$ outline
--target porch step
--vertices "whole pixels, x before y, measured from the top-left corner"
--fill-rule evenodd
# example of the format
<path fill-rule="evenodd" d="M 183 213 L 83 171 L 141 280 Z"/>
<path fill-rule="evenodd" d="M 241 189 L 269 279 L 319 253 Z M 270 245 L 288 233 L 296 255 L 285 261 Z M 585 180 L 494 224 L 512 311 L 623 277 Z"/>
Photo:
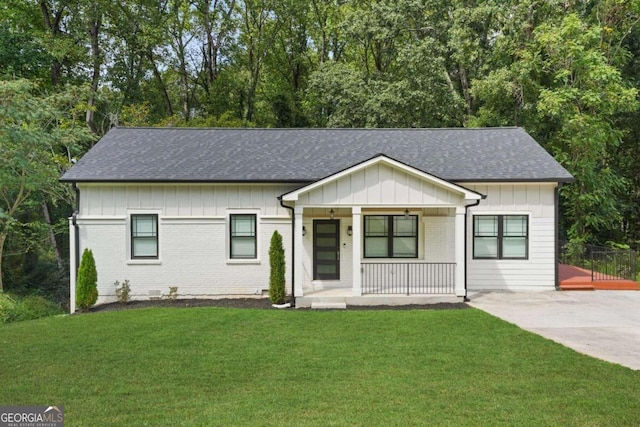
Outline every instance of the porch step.
<path fill-rule="evenodd" d="M 311 305 L 311 309 L 346 309 L 346 303 L 344 302 L 312 302 Z"/>
<path fill-rule="evenodd" d="M 638 282 L 633 281 L 629 280 L 600 280 L 593 282 L 593 284 L 596 290 L 632 290 L 636 291 L 640 290 Z"/>
<path fill-rule="evenodd" d="M 590 283 L 570 283 L 566 281 L 565 282 L 561 282 L 560 287 L 561 290 L 566 291 L 594 291 L 595 287 Z"/>

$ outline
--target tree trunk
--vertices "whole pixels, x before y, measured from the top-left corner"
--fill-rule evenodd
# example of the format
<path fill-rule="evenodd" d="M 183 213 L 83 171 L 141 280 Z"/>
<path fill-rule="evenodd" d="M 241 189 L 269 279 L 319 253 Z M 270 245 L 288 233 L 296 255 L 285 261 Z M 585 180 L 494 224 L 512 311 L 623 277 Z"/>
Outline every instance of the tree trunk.
<path fill-rule="evenodd" d="M 64 263 L 52 228 L 49 227 L 48 235 L 48 239 L 54 251 L 55 256 L 59 272 L 64 275 Z M 42 209 L 44 218 L 47 224 L 50 226 L 52 225 L 51 217 L 49 211 L 46 201 L 42 201 Z"/>
<path fill-rule="evenodd" d="M 91 85 L 91 93 L 88 102 L 88 106 L 86 114 L 86 124 L 93 133 L 97 133 L 97 129 L 94 120 L 95 98 L 97 93 L 100 74 L 100 70 L 101 62 L 99 44 L 99 36 L 101 25 L 101 17 L 99 12 L 95 12 L 98 14 L 91 21 L 89 25 L 89 32 L 91 39 L 91 56 L 93 61 L 93 65 Z"/>
<path fill-rule="evenodd" d="M 470 87 L 467 76 L 466 68 L 461 64 L 459 64 L 458 71 L 462 92 L 464 98 L 467 105 L 467 114 L 473 114 L 473 100 L 470 91 Z"/>
<path fill-rule="evenodd" d="M 177 46 L 177 53 L 179 56 L 179 68 L 180 82 L 182 87 L 181 102 L 182 112 L 185 122 L 189 122 L 190 118 L 189 97 L 189 73 L 187 69 L 186 58 L 186 46 L 183 44 L 182 33 L 176 38 Z"/>
<path fill-rule="evenodd" d="M 154 76 L 155 77 L 162 95 L 167 111 L 168 116 L 173 116 L 174 114 L 173 108 L 164 82 L 155 62 L 152 51 L 148 51 L 146 54 L 147 58 L 150 62 Z"/>
<path fill-rule="evenodd" d="M 205 55 L 206 77 L 206 83 L 207 93 L 211 87 L 216 77 L 217 65 L 217 46 L 215 46 L 211 26 L 210 4 L 208 1 L 204 13 L 204 25 L 207 39 L 204 51 Z"/>
<path fill-rule="evenodd" d="M 4 292 L 2 276 L 3 271 L 2 266 L 2 262 L 4 245 L 7 236 L 6 232 L 2 232 L 4 233 L 0 233 L 0 293 Z"/>
<path fill-rule="evenodd" d="M 50 10 L 47 1 L 41 0 L 39 4 L 42 12 L 44 23 L 54 39 L 60 34 L 60 23 L 64 14 L 64 10 L 66 6 L 62 5 L 57 12 Z M 55 88 L 60 82 L 62 71 L 62 64 L 60 60 L 54 57 L 51 67 L 51 78 L 52 84 Z"/>

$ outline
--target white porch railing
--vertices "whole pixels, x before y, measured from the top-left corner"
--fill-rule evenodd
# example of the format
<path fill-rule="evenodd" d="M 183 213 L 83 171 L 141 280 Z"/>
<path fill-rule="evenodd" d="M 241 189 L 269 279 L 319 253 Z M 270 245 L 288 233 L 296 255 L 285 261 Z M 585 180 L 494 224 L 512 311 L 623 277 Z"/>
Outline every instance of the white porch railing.
<path fill-rule="evenodd" d="M 413 295 L 436 294 L 453 294 L 455 290 L 455 277 L 456 263 L 401 262 L 386 263 L 376 262 L 362 262 L 362 294 L 398 294 Z"/>

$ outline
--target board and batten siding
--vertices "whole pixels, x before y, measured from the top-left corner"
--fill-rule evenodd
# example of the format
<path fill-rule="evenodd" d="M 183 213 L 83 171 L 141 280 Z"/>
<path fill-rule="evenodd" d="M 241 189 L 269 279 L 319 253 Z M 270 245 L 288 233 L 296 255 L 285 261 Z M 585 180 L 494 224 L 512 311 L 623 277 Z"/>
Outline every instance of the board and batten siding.
<path fill-rule="evenodd" d="M 201 297 L 217 295 L 259 295 L 269 288 L 269 246 L 273 231 L 277 230 L 282 234 L 286 260 L 290 260 L 291 242 L 291 219 L 288 211 L 280 206 L 277 196 L 292 189 L 289 185 L 188 185 L 132 184 L 128 185 L 80 184 L 80 208 L 78 217 L 81 251 L 85 248 L 93 249 L 98 273 L 99 303 L 115 301 L 115 281 L 129 280 L 133 299 L 147 299 L 154 291 L 166 295 L 172 286 L 178 287 L 178 297 Z M 257 260 L 229 260 L 229 232 L 228 217 L 229 213 L 255 213 L 257 217 Z M 159 259 L 143 260 L 132 260 L 130 256 L 130 215 L 137 213 L 158 213 Z M 291 263 L 287 262 L 286 285 L 290 292 Z"/>
<path fill-rule="evenodd" d="M 331 181 L 308 192 L 301 194 L 296 204 L 304 206 L 447 206 L 455 206 L 461 204 L 461 195 L 433 182 L 424 179 L 399 168 L 393 167 L 387 164 L 380 163 L 369 166 L 362 170 L 356 171 L 336 180 Z"/>
<path fill-rule="evenodd" d="M 515 183 L 513 184 L 488 184 L 482 185 L 466 184 L 466 187 L 486 195 L 486 199 L 481 201 L 479 205 L 469 209 L 467 257 L 468 261 L 467 284 L 468 290 L 516 290 L 530 291 L 555 290 L 555 245 L 556 241 L 554 195 L 555 183 Z M 529 215 L 529 256 L 527 260 L 499 260 L 473 259 L 473 218 L 474 214 Z"/>
<path fill-rule="evenodd" d="M 126 215 L 129 209 L 161 209 L 166 217 L 206 217 L 225 216 L 228 209 L 260 209 L 263 216 L 289 216 L 289 212 L 280 206 L 277 197 L 295 188 L 296 186 L 257 184 L 113 184 L 79 184 L 81 199 L 79 215 L 83 217 L 100 217 Z"/>

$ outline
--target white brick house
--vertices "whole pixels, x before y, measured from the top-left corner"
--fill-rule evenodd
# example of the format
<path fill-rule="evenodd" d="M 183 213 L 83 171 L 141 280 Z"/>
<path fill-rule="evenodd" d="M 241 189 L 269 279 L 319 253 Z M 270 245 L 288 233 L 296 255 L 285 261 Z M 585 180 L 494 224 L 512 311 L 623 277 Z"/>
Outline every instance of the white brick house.
<path fill-rule="evenodd" d="M 99 303 L 115 300 L 113 281 L 130 280 L 133 298 L 147 298 L 167 293 L 170 286 L 177 286 L 180 297 L 214 297 L 228 295 L 262 295 L 268 287 L 270 238 L 275 229 L 283 235 L 287 262 L 287 287 L 298 306 L 307 306 L 316 301 L 338 301 L 353 304 L 396 304 L 464 298 L 470 289 L 547 290 L 556 286 L 557 187 L 573 178 L 521 128 L 455 129 L 210 129 L 114 128 L 61 179 L 74 185 L 77 192 L 77 208 L 71 220 L 72 266 L 85 247 L 94 250 L 99 278 Z M 71 296 L 75 295 L 75 271 L 72 267 Z"/>

